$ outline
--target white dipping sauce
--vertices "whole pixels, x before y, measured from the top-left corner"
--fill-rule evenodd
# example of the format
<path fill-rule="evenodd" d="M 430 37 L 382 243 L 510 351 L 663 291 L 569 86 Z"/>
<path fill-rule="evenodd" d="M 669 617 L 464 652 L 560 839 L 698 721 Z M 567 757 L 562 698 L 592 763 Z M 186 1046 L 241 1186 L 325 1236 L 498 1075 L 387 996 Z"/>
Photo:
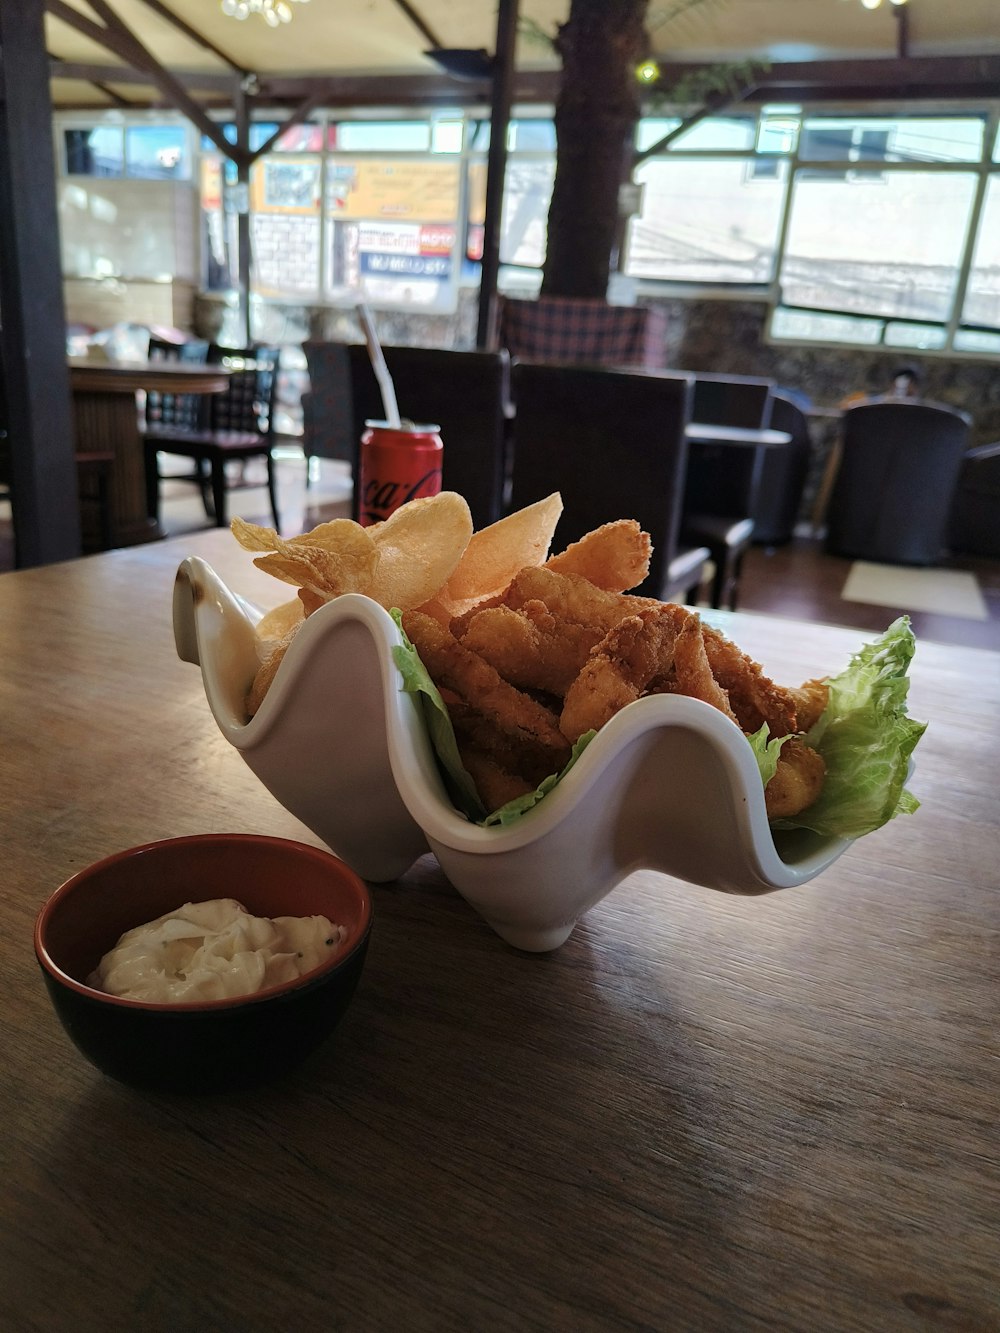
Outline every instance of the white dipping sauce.
<path fill-rule="evenodd" d="M 250 915 L 240 903 L 230 898 L 187 904 L 151 922 L 125 932 L 88 979 L 89 985 L 119 997 L 157 1003 L 193 1002 L 246 996 L 297 978 L 321 965 L 346 936 L 346 928 L 331 923 L 325 916 L 263 918 Z"/>

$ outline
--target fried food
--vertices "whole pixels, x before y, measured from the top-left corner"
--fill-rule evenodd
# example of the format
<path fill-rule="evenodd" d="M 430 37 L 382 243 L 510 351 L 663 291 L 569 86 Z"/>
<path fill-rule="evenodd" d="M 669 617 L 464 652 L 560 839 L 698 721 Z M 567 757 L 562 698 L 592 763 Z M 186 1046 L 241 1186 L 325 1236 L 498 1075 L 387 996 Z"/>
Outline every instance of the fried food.
<path fill-rule="evenodd" d="M 716 629 L 703 627 L 703 637 L 708 661 L 713 675 L 727 693 L 732 711 L 742 730 L 755 733 L 765 721 L 769 724 L 770 736 L 784 736 L 797 731 L 796 702 L 789 690 L 777 685 L 764 675 L 761 667 Z"/>
<path fill-rule="evenodd" d="M 469 649 L 478 653 L 505 678 L 520 689 L 542 691 L 562 697 L 579 673 L 590 651 L 601 638 L 600 630 L 577 624 L 560 624 L 541 601 L 527 601 L 518 611 L 503 605 L 480 610 L 468 620 L 461 642 Z"/>
<path fill-rule="evenodd" d="M 776 771 L 765 787 L 765 805 L 769 819 L 793 816 L 814 803 L 822 790 L 826 769 L 824 761 L 818 752 L 805 744 L 800 738 L 792 736 L 782 746 Z"/>
<path fill-rule="evenodd" d="M 642 696 L 653 679 L 663 674 L 672 662 L 679 631 L 687 620 L 693 619 L 696 629 L 699 617 L 674 604 L 660 604 L 620 620 L 593 649 L 582 669 L 566 693 L 559 725 L 565 737 L 573 743 L 587 731 L 600 729 L 619 710 Z"/>
<path fill-rule="evenodd" d="M 402 613 L 402 625 L 449 713 L 461 759 L 489 812 L 535 790 L 547 778 L 563 771 L 579 738 L 604 726 L 621 709 L 647 694 L 674 693 L 696 698 L 719 710 L 747 734 L 785 738 L 774 775 L 765 788 L 766 811 L 771 818 L 798 814 L 818 797 L 825 778 L 823 759 L 801 739 L 824 711 L 829 693 L 827 682 L 813 679 L 794 690 L 775 684 L 748 655 L 686 607 L 628 593 L 647 578 L 651 553 L 649 538 L 632 519 L 605 524 L 553 556 L 547 554 L 563 506 L 557 493 L 474 534 L 466 501 L 452 492 L 406 504 L 384 522 L 367 528 L 339 519 L 287 541 L 271 530 L 234 520 L 233 532 L 262 568 L 296 587 L 296 598 L 263 617 L 258 632 L 260 663 L 246 700 L 248 715 L 254 717 L 303 619 L 343 592 L 361 592 Z"/>
<path fill-rule="evenodd" d="M 554 712 L 504 680 L 490 664 L 455 638 L 449 630 L 432 617 L 417 611 L 403 614 L 403 627 L 428 671 L 436 683 L 443 685 L 485 717 L 503 734 L 517 741 L 533 753 L 549 753 L 553 771 L 558 771 L 569 759 L 569 748 L 559 730 Z"/>
<path fill-rule="evenodd" d="M 546 561 L 544 567 L 559 574 L 573 574 L 584 578 L 598 588 L 615 593 L 625 592 L 640 585 L 648 575 L 652 548 L 650 538 L 635 520 L 618 520 L 597 528 Z"/>

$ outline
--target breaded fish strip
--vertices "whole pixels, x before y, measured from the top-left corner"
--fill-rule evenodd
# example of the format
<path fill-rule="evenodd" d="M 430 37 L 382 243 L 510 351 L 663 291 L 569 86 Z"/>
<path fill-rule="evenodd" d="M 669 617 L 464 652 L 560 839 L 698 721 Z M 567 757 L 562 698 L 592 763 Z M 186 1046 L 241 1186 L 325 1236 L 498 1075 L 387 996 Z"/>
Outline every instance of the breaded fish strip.
<path fill-rule="evenodd" d="M 797 737 L 792 737 L 782 745 L 776 771 L 765 787 L 765 805 L 768 818 L 795 816 L 814 803 L 823 788 L 826 771 L 825 763 L 821 755 Z"/>
<path fill-rule="evenodd" d="M 816 723 L 826 707 L 829 699 L 829 681 L 825 679 L 811 679 L 798 688 L 791 688 L 789 692 L 794 701 L 796 709 L 796 732 L 807 732 Z"/>
<path fill-rule="evenodd" d="M 488 813 L 493 812 L 517 797 L 527 794 L 535 789 L 533 785 L 518 775 L 509 771 L 496 762 L 494 758 L 459 739 L 459 752 L 463 765 L 472 779 L 481 800 Z"/>
<path fill-rule="evenodd" d="M 449 630 L 432 617 L 412 610 L 403 614 L 403 627 L 429 673 L 439 686 L 443 685 L 489 719 L 504 733 L 534 747 L 540 746 L 553 752 L 553 772 L 566 760 L 566 744 L 557 726 L 554 713 L 501 678 L 494 668 L 455 639 Z"/>
<path fill-rule="evenodd" d="M 579 673 L 590 651 L 602 637 L 601 630 L 571 623 L 558 624 L 541 601 L 528 601 L 517 611 L 505 606 L 485 609 L 471 618 L 461 641 L 464 646 L 478 653 L 507 680 L 518 688 L 539 690 L 562 696 Z"/>
<path fill-rule="evenodd" d="M 714 628 L 704 626 L 702 631 L 708 661 L 712 674 L 727 694 L 732 711 L 744 732 L 754 733 L 767 721 L 771 737 L 788 735 L 798 730 L 796 719 L 796 701 L 789 689 L 777 685 L 763 674 L 762 667 Z"/>
<path fill-rule="evenodd" d="M 618 711 L 641 696 L 652 679 L 665 675 L 671 666 L 678 634 L 687 619 L 693 618 L 697 627 L 698 617 L 680 606 L 660 603 L 619 621 L 593 649 L 578 677 L 567 691 L 559 725 L 566 739 L 574 743 L 585 731 L 600 728 Z"/>
<path fill-rule="evenodd" d="M 504 595 L 503 602 L 516 611 L 530 601 L 541 601 L 557 620 L 593 627 L 605 634 L 625 618 L 663 605 L 654 599 L 614 593 L 596 587 L 586 579 L 574 574 L 562 574 L 542 566 L 525 568 L 517 574 Z"/>
<path fill-rule="evenodd" d="M 635 520 L 624 519 L 608 523 L 592 531 L 545 562 L 544 568 L 560 574 L 572 574 L 586 578 L 595 586 L 614 593 L 622 593 L 641 584 L 648 575 L 652 547 L 650 538 Z"/>
<path fill-rule="evenodd" d="M 732 709 L 728 694 L 715 678 L 707 654 L 703 632 L 704 628 L 698 616 L 692 613 L 683 624 L 677 636 L 674 652 L 672 692 L 700 699 L 720 710 L 734 721 L 738 720 Z"/>
<path fill-rule="evenodd" d="M 569 760 L 569 746 L 555 756 L 550 747 L 536 745 L 501 731 L 492 720 L 446 689 L 442 694 L 450 716 L 460 748 L 469 747 L 488 758 L 499 768 L 521 778 L 533 789 L 545 778 L 558 770 L 553 764 Z"/>

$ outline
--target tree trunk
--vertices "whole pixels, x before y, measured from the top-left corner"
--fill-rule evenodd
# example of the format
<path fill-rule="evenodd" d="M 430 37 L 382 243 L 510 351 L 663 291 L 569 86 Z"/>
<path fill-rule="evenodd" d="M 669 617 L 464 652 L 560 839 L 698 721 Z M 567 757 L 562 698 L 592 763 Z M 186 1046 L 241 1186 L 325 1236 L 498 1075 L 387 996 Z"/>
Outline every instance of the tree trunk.
<path fill-rule="evenodd" d="M 560 27 L 556 43 L 564 68 L 555 115 L 557 138 L 557 166 L 548 220 L 547 250 L 541 295 L 605 298 L 616 238 L 619 188 L 630 164 L 636 124 L 640 113 L 640 88 L 634 69 L 648 53 L 648 38 L 644 27 L 649 0 L 572 0 L 568 21 Z"/>

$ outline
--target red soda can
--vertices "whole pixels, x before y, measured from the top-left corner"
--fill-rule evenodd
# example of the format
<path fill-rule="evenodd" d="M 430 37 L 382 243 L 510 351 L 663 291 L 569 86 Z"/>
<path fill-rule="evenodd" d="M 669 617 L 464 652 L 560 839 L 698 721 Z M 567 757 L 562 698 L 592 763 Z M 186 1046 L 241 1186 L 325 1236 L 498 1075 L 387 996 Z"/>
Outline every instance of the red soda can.
<path fill-rule="evenodd" d="M 366 421 L 360 450 L 359 521 L 362 526 L 368 526 L 386 519 L 403 504 L 411 500 L 438 494 L 442 487 L 443 444 L 436 425 L 416 425 L 405 420 L 398 428 L 376 421 Z"/>

